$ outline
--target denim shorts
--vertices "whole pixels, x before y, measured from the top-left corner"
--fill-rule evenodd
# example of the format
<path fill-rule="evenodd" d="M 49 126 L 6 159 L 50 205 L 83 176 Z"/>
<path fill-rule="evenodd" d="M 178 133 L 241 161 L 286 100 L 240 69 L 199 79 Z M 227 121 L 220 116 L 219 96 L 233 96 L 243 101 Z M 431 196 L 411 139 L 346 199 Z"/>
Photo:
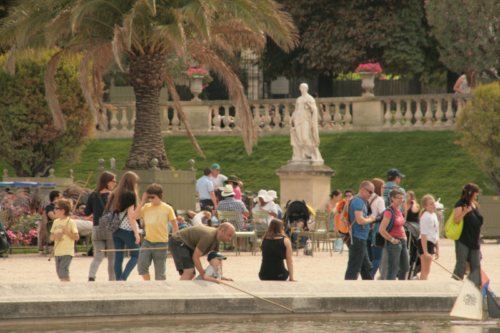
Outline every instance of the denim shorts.
<path fill-rule="evenodd" d="M 154 250 L 154 248 L 159 247 L 163 248 L 167 246 L 168 242 L 151 242 L 145 239 L 144 239 L 139 256 L 137 266 L 138 264 L 138 271 L 140 275 L 148 274 L 151 263 L 153 260 L 155 271 L 155 280 L 166 280 L 166 269 L 167 249 Z"/>

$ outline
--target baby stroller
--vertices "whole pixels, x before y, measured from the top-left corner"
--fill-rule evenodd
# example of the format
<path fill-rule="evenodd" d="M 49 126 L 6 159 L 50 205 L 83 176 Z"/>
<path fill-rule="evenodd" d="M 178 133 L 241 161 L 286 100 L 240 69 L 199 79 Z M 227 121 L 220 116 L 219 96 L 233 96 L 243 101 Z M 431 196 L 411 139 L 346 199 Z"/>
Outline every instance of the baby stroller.
<path fill-rule="evenodd" d="M 408 252 L 410 264 L 410 267 L 408 275 L 408 279 L 411 280 L 421 271 L 420 257 L 417 251 L 417 244 L 419 241 L 420 227 L 418 223 L 412 222 L 406 222 L 403 226 L 406 236 L 408 240 Z"/>
<path fill-rule="evenodd" d="M 306 205 L 305 201 L 293 201 L 289 200 L 286 205 L 283 217 L 283 221 L 285 224 L 285 232 L 292 240 L 292 245 L 300 248 L 304 247 L 308 237 L 303 237 L 299 240 L 299 244 L 297 245 L 291 234 L 292 228 L 296 227 L 297 222 L 302 221 L 304 225 L 303 230 L 306 231 L 308 230 L 307 223 L 310 217 L 310 212 Z"/>

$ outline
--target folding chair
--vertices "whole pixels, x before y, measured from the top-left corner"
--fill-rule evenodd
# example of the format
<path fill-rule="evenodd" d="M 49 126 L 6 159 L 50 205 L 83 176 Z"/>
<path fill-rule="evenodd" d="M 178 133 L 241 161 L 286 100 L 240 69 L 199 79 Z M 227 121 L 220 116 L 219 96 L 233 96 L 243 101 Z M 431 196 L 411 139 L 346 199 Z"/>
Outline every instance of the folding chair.
<path fill-rule="evenodd" d="M 219 211 L 218 209 L 217 214 L 219 221 L 219 225 L 225 221 L 229 222 L 234 225 L 236 230 L 235 237 L 235 245 L 236 243 L 235 250 L 237 256 L 241 252 L 238 247 L 237 242 L 238 238 L 246 238 L 257 237 L 254 224 L 254 231 L 245 231 L 241 229 L 240 223 L 244 223 L 239 221 L 239 211 Z M 255 255 L 256 251 L 255 247 L 257 242 L 254 242 L 252 249 L 252 254 Z"/>

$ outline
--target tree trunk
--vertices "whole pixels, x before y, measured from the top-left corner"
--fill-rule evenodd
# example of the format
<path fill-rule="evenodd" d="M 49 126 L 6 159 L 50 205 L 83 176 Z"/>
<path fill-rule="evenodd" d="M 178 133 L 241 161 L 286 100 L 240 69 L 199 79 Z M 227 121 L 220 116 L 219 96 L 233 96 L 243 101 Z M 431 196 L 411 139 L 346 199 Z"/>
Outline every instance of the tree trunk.
<path fill-rule="evenodd" d="M 166 67 L 164 56 L 155 54 L 156 55 L 142 55 L 134 57 L 132 56 L 130 60 L 130 72 L 131 82 L 134 89 L 136 100 L 136 116 L 133 140 L 132 146 L 124 168 L 126 170 L 145 170 L 151 168 L 150 161 L 154 158 L 159 159 L 158 168 L 169 170 L 170 166 L 166 153 L 161 133 L 161 122 L 159 104 L 159 98 L 161 89 L 163 85 L 161 74 Z"/>
<path fill-rule="evenodd" d="M 333 77 L 332 75 L 328 75 L 320 74 L 318 78 L 318 97 L 322 98 L 325 97 L 333 97 Z"/>

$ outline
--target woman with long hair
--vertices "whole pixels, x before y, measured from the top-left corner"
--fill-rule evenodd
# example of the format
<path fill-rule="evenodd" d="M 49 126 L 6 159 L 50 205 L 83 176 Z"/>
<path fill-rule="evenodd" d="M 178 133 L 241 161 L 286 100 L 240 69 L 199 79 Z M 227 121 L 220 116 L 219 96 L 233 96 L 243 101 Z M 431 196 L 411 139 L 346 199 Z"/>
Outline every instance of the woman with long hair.
<path fill-rule="evenodd" d="M 476 201 L 479 191 L 479 187 L 475 184 L 469 183 L 463 187 L 460 199 L 455 203 L 454 214 L 454 223 L 459 223 L 462 219 L 464 220 L 462 234 L 456 242 L 455 240 L 456 264 L 454 274 L 462 280 L 466 272 L 467 262 L 470 264 L 470 273 L 480 268 L 480 239 L 481 229 L 483 222 L 483 217 L 480 212 Z"/>
<path fill-rule="evenodd" d="M 375 178 L 371 180 L 374 186 L 374 192 L 366 204 L 370 207 L 371 213 L 373 216 L 378 217 L 385 209 L 385 205 L 382 193 L 383 193 L 384 181 L 378 178 Z M 383 248 L 376 247 L 373 243 L 373 230 L 374 224 L 370 224 L 370 230 L 369 235 L 367 239 L 367 250 L 369 258 L 372 263 L 373 267 L 373 277 L 375 277 L 380 265 L 383 253 Z"/>
<path fill-rule="evenodd" d="M 459 77 L 454 86 L 453 89 L 457 94 L 470 94 L 475 87 L 476 87 L 475 72 L 474 68 L 469 68 L 465 73 Z M 467 102 L 465 99 L 463 102 L 463 106 L 465 106 Z"/>
<path fill-rule="evenodd" d="M 112 234 L 113 241 L 115 249 L 125 249 L 125 245 L 129 249 L 138 249 L 140 241 L 136 219 L 140 216 L 140 211 L 135 211 L 138 206 L 138 188 L 139 176 L 133 172 L 127 171 L 122 177 L 116 189 L 111 193 L 106 207 L 107 211 L 111 210 L 118 214 L 121 221 L 119 229 Z M 129 275 L 136 265 L 138 260 L 139 251 L 130 251 L 130 258 L 124 270 L 123 267 L 124 251 L 117 251 L 115 257 L 115 261 L 114 268 L 117 281 L 126 281 Z"/>
<path fill-rule="evenodd" d="M 100 251 L 102 250 L 114 248 L 112 236 L 112 233 L 104 231 L 99 228 L 99 220 L 106 208 L 110 192 L 112 191 L 116 184 L 116 175 L 105 170 L 100 176 L 98 180 L 97 186 L 93 193 L 88 197 L 87 204 L 85 208 L 85 215 L 89 216 L 93 213 L 93 224 L 92 239 L 94 251 L 94 258 L 91 264 L 89 272 L 89 281 L 95 281 L 97 271 L 106 253 Z M 108 252 L 108 277 L 109 281 L 114 281 L 116 280 L 114 268 L 115 254 L 114 252 Z"/>
<path fill-rule="evenodd" d="M 273 219 L 270 223 L 265 234 L 262 239 L 261 249 L 262 251 L 262 262 L 259 274 L 259 278 L 262 280 L 269 280 L 286 281 L 287 279 L 294 282 L 293 273 L 292 247 L 289 239 L 284 233 L 284 229 L 283 222 L 278 219 Z M 284 267 L 284 259 L 287 263 L 288 270 Z"/>
<path fill-rule="evenodd" d="M 419 223 L 420 207 L 416 199 L 416 197 L 413 191 L 409 191 L 407 192 L 406 193 L 406 202 L 407 204 L 406 221 L 409 222 Z"/>

